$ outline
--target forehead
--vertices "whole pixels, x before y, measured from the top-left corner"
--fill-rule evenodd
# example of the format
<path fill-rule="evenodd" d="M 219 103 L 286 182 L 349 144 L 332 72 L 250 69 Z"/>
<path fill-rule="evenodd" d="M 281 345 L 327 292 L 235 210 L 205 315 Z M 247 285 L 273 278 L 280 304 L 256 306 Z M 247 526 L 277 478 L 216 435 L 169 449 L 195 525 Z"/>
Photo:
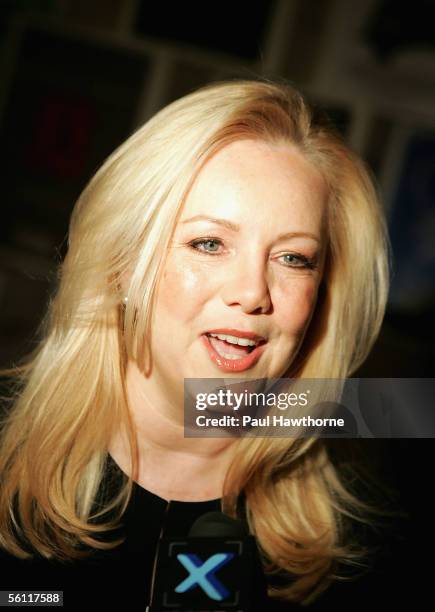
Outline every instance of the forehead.
<path fill-rule="evenodd" d="M 296 211 L 317 212 L 320 220 L 323 214 L 327 192 L 326 183 L 317 168 L 292 145 L 272 145 L 261 141 L 251 140 L 240 140 L 225 146 L 209 159 L 200 171 L 187 196 L 181 215 L 180 221 L 197 214 L 216 214 L 217 210 L 223 216 L 233 216 L 242 215 L 246 222 L 246 212 L 252 211 L 258 220 L 258 215 L 294 215 Z"/>

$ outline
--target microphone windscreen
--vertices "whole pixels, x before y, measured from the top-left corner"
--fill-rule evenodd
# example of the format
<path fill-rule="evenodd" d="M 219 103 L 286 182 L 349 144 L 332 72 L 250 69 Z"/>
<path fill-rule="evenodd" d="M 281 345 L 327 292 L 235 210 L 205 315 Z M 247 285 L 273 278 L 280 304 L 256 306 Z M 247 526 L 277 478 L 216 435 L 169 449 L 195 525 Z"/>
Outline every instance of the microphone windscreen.
<path fill-rule="evenodd" d="M 192 526 L 187 537 L 201 537 L 244 538 L 249 535 L 249 531 L 245 522 L 228 516 L 220 512 L 208 512 L 197 519 Z"/>

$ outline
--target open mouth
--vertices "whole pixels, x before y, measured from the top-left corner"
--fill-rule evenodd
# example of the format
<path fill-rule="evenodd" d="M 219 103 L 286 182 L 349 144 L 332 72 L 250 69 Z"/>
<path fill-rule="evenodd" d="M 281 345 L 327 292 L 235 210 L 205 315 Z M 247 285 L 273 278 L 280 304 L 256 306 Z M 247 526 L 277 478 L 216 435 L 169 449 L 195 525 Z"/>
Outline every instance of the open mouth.
<path fill-rule="evenodd" d="M 253 351 L 259 343 L 257 342 L 242 338 L 231 337 L 218 334 L 207 333 L 206 335 L 209 339 L 210 343 L 216 352 L 225 358 L 230 359 L 240 359 Z"/>
<path fill-rule="evenodd" d="M 261 355 L 267 341 L 263 339 L 257 339 L 255 340 L 215 333 L 207 332 L 202 335 L 203 342 L 212 361 L 220 369 L 229 372 L 241 372 L 251 367 L 257 362 Z"/>

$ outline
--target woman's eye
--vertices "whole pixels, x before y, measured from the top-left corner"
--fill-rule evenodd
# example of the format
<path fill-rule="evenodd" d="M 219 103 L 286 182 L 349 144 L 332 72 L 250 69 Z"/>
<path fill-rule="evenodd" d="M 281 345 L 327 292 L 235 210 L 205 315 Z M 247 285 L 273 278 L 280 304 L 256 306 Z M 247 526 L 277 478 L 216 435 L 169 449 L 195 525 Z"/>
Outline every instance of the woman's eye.
<path fill-rule="evenodd" d="M 218 255 L 224 242 L 220 239 L 209 237 L 204 238 L 196 239 L 189 243 L 188 246 L 196 251 L 210 255 Z M 287 253 L 282 256 L 281 257 L 285 267 L 292 268 L 315 269 L 316 267 L 315 259 L 311 259 L 301 254 Z"/>
<path fill-rule="evenodd" d="M 202 239 L 198 239 L 193 241 L 188 245 L 192 248 L 198 251 L 203 252 L 210 254 L 216 253 L 219 247 L 222 243 L 221 240 L 213 238 L 204 238 Z"/>
<path fill-rule="evenodd" d="M 295 254 L 289 253 L 282 256 L 284 259 L 284 264 L 289 267 L 298 268 L 315 269 L 316 265 L 314 260 L 300 254 Z"/>

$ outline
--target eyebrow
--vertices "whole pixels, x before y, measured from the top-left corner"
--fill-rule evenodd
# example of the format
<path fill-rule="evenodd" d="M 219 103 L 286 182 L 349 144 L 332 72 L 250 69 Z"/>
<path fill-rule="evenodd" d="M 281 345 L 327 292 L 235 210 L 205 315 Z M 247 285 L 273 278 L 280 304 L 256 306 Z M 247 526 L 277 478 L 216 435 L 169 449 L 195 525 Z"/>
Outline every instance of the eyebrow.
<path fill-rule="evenodd" d="M 205 221 L 216 224 L 220 225 L 232 231 L 236 232 L 240 231 L 240 226 L 237 224 L 226 219 L 216 218 L 207 216 L 207 215 L 200 214 L 183 221 L 182 220 L 182 224 L 185 224 L 200 221 Z M 307 237 L 312 239 L 319 243 L 321 242 L 318 236 L 310 232 L 295 231 L 280 234 L 277 238 L 277 242 L 279 240 L 297 237 Z"/>

